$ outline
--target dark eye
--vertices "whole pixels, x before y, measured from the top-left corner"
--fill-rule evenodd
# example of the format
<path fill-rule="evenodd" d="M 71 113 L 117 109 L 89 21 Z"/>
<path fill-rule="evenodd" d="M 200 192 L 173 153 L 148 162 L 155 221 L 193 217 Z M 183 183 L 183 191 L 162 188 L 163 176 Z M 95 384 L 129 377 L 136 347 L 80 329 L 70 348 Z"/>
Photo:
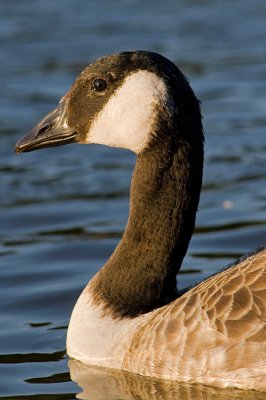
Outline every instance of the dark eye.
<path fill-rule="evenodd" d="M 107 88 L 107 83 L 104 79 L 100 78 L 98 78 L 94 80 L 92 84 L 92 87 L 94 91 L 102 92 L 103 91 Z"/>

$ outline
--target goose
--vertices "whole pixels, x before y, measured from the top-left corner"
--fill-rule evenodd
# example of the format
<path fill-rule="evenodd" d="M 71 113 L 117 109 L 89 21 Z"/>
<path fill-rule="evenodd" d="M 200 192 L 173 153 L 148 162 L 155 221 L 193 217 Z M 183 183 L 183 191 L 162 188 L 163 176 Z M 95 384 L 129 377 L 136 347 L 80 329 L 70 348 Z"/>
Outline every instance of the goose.
<path fill-rule="evenodd" d="M 27 135 L 18 142 L 15 149 L 18 153 L 76 142 L 83 144 L 98 144 L 129 149 L 137 155 L 130 191 L 130 204 L 128 221 L 121 240 L 105 264 L 86 286 L 74 307 L 67 332 L 67 352 L 70 358 L 92 365 L 120 370 L 161 379 L 197 383 L 224 388 L 229 387 L 266 391 L 266 276 L 266 246 L 243 257 L 237 262 L 196 285 L 180 293 L 176 286 L 176 276 L 180 268 L 193 232 L 202 183 L 204 140 L 200 104 L 184 75 L 171 61 L 156 53 L 145 51 L 129 51 L 103 57 L 90 64 L 77 78 L 69 91 L 61 100 L 57 108 L 51 112 Z"/>

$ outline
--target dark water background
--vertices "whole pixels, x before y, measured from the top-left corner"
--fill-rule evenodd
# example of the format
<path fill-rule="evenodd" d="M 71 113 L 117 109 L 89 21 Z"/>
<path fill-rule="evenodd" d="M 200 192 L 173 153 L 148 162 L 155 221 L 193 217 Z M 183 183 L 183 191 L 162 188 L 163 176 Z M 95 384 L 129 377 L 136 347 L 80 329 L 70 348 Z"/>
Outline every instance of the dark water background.
<path fill-rule="evenodd" d="M 0 399 L 72 399 L 81 389 L 70 380 L 65 349 L 65 339 L 68 321 L 73 306 L 82 288 L 110 255 L 122 234 L 127 219 L 129 182 L 135 158 L 130 152 L 96 146 L 73 145 L 16 156 L 13 152 L 15 142 L 56 105 L 84 66 L 97 57 L 117 51 L 132 49 L 146 49 L 159 52 L 174 61 L 190 79 L 191 84 L 202 103 L 206 136 L 206 152 L 203 190 L 197 220 L 197 226 L 179 280 L 181 288 L 213 273 L 242 254 L 266 243 L 266 6 L 265 0 L 205 1 L 188 0 L 178 1 L 102 0 L 94 1 L 70 0 L 54 1 L 50 0 L 4 1 L 0 3 L 0 306 Z M 89 375 L 90 387 L 82 398 L 105 399 L 160 398 L 147 394 L 113 394 L 107 390 L 114 385 L 105 377 L 94 379 Z M 201 397 L 195 394 L 191 398 L 215 398 L 201 392 Z M 231 391 L 227 398 L 238 398 L 237 391 Z"/>

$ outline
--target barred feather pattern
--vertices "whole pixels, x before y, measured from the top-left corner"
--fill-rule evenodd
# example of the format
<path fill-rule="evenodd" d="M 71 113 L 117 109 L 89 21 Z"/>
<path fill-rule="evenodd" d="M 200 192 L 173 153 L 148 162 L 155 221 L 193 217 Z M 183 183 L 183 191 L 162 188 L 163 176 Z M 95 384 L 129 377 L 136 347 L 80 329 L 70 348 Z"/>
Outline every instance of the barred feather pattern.
<path fill-rule="evenodd" d="M 264 249 L 246 258 L 236 265 L 223 271 L 194 287 L 172 303 L 151 313 L 145 324 L 136 330 L 123 362 L 122 369 L 144 375 L 173 380 L 181 380 L 187 382 L 199 382 L 220 387 L 233 386 L 243 388 L 255 387 L 261 390 L 266 390 L 266 255 L 266 247 Z"/>

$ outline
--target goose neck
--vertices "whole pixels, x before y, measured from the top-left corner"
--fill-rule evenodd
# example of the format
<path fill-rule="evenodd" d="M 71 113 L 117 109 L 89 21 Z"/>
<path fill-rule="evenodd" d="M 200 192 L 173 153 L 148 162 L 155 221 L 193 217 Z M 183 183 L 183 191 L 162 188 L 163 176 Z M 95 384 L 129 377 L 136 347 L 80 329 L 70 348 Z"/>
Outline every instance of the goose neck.
<path fill-rule="evenodd" d="M 186 252 L 194 228 L 196 212 L 198 205 L 202 174 L 202 151 L 195 145 L 190 145 L 187 141 L 181 140 L 175 143 L 170 140 L 163 140 L 160 144 L 157 140 L 138 156 L 132 179 L 130 195 L 130 206 L 128 223 L 123 236 L 115 251 L 102 269 L 96 276 L 94 280 L 94 297 L 96 302 L 103 302 L 108 310 L 118 317 L 133 317 L 145 313 L 170 302 L 178 295 L 176 287 L 176 276 Z"/>

